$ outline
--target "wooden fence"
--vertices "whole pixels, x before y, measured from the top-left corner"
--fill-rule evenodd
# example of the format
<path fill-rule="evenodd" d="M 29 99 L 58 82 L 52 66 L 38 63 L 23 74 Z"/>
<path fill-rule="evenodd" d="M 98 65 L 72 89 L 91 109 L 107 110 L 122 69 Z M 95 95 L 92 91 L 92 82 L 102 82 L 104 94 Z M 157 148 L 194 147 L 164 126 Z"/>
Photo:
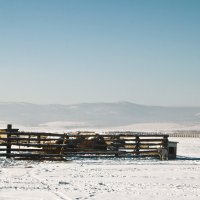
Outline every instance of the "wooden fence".
<path fill-rule="evenodd" d="M 169 136 L 172 137 L 176 137 L 191 138 L 200 138 L 200 131 L 195 131 L 189 130 L 191 131 L 176 131 L 172 133 L 169 133 Z"/>
<path fill-rule="evenodd" d="M 16 129 L 12 129 L 9 125 L 8 128 L 0 131 L 0 156 L 3 157 L 19 159 L 46 159 L 55 160 L 59 159 L 75 157 L 127 157 L 155 156 L 158 157 L 158 148 L 167 148 L 168 144 L 168 135 L 154 134 L 144 134 L 136 133 L 132 134 L 126 133 L 114 134 L 104 134 L 102 135 L 94 133 L 89 134 L 81 133 L 67 133 L 63 134 L 53 133 L 24 132 L 20 132 Z"/>

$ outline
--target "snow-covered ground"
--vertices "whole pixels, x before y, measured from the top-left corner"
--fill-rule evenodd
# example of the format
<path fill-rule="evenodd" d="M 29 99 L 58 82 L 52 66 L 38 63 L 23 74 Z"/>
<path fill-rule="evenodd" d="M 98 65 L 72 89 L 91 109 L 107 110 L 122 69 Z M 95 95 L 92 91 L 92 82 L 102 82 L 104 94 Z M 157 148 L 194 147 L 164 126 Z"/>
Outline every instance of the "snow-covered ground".
<path fill-rule="evenodd" d="M 97 200 L 131 200 L 135 199 L 146 200 L 152 199 L 153 200 L 200 200 L 200 138 L 169 138 L 178 142 L 178 160 L 160 161 L 156 159 L 117 159 L 111 160 L 107 159 L 87 160 L 74 160 L 63 162 L 55 162 L 17 161 L 0 158 L 0 200 L 67 200 L 71 199 L 76 200 L 82 200 L 86 199 Z"/>

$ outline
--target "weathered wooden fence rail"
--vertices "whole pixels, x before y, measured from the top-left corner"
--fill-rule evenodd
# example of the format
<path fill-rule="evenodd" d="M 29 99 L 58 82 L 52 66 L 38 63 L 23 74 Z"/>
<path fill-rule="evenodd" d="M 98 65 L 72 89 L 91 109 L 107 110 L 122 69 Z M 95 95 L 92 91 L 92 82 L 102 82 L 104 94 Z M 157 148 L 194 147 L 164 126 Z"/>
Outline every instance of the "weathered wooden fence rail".
<path fill-rule="evenodd" d="M 0 156 L 9 158 L 34 159 L 55 159 L 72 157 L 79 156 L 88 156 L 92 157 L 95 156 L 102 157 L 127 156 L 131 157 L 142 156 L 158 156 L 157 148 L 168 148 L 168 135 L 163 134 L 144 134 L 136 133 L 105 134 L 102 135 L 94 133 L 89 134 L 79 133 L 78 134 L 72 133 L 65 134 L 51 133 L 24 132 L 20 132 L 16 129 L 12 129 L 9 125 L 8 128 L 0 131 Z"/>

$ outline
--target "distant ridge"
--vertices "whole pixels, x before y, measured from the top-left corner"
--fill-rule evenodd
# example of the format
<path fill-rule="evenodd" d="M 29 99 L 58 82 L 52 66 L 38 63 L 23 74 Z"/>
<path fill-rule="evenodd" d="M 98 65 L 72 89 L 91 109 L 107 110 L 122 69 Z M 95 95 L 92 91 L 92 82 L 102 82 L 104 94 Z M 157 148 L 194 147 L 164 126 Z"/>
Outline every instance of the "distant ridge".
<path fill-rule="evenodd" d="M 136 104 L 129 102 L 100 103 L 85 103 L 69 105 L 61 105 L 57 104 L 47 105 L 41 105 L 23 102 L 18 103 L 12 102 L 0 102 L 0 119 L 1 123 L 8 123 L 19 124 L 25 126 L 50 126 L 48 125 L 67 127 L 65 128 L 82 127 L 80 128 L 89 127 L 111 127 L 126 126 L 137 123 L 200 123 L 200 107 L 172 107 L 152 106 L 148 106 Z"/>

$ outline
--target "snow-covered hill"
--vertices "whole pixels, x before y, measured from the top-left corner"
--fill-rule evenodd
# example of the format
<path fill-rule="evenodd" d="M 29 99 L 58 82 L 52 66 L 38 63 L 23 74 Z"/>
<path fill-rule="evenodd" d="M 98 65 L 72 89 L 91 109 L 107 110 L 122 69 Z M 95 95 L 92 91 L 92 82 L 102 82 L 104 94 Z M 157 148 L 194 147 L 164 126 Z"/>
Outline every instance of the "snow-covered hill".
<path fill-rule="evenodd" d="M 46 127 L 79 128 L 97 128 L 120 127 L 131 126 L 135 124 L 148 123 L 160 123 L 191 124 L 195 125 L 199 124 L 200 120 L 199 114 L 200 112 L 200 107 L 170 107 L 150 106 L 140 105 L 128 102 L 117 102 L 115 103 L 85 103 L 73 105 L 41 105 L 26 103 L 0 103 L 0 120 L 1 124 L 11 123 L 28 127 L 32 126 L 37 127 Z"/>

